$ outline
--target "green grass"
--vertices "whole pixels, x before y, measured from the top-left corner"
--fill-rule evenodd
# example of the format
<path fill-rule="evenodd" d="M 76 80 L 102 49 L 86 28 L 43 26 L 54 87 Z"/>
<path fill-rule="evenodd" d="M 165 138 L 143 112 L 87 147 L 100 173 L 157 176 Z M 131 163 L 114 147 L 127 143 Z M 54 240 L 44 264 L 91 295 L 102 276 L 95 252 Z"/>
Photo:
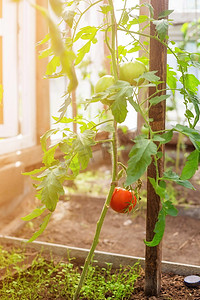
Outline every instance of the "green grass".
<path fill-rule="evenodd" d="M 75 266 L 70 259 L 68 263 L 61 262 L 55 263 L 52 258 L 49 262 L 42 255 L 38 255 L 33 261 L 30 267 L 26 270 L 17 268 L 17 273 L 13 276 L 8 272 L 6 278 L 0 282 L 0 300 L 15 299 L 32 299 L 30 300 L 39 299 L 72 299 L 80 277 L 80 268 Z M 113 299 L 117 300 L 130 299 L 134 289 L 134 284 L 140 273 L 140 268 L 139 263 L 133 266 L 121 267 L 117 270 L 113 270 L 111 264 L 107 264 L 103 269 L 96 266 L 90 266 L 85 283 L 82 288 L 79 299 L 90 300 L 101 300 L 105 299 L 109 300 Z M 23 259 L 25 254 L 17 252 L 17 258 L 15 252 L 9 253 L 1 248 L 1 259 L 5 261 L 2 257 L 6 256 L 7 262 L 3 265 L 9 269 L 9 265 L 15 263 L 19 262 L 18 258 Z"/>

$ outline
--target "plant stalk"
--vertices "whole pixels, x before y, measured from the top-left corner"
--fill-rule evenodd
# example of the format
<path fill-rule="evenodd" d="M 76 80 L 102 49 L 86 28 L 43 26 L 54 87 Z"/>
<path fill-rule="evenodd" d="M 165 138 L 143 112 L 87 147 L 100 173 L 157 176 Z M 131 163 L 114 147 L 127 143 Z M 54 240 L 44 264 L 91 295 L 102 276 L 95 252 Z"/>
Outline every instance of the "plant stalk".
<path fill-rule="evenodd" d="M 113 152 L 112 150 L 113 155 L 112 160 L 112 180 L 109 192 L 106 200 L 102 209 L 101 214 L 98 221 L 97 220 L 95 236 L 94 237 L 91 248 L 85 261 L 84 265 L 80 279 L 78 286 L 74 295 L 73 300 L 78 300 L 78 297 L 85 278 L 87 274 L 88 268 L 90 264 L 94 254 L 94 252 L 99 241 L 99 238 L 102 227 L 106 214 L 108 210 L 112 195 L 114 191 L 114 189 L 117 184 L 116 180 L 117 176 L 117 123 L 114 121 L 115 132 L 113 134 L 112 144 Z"/>

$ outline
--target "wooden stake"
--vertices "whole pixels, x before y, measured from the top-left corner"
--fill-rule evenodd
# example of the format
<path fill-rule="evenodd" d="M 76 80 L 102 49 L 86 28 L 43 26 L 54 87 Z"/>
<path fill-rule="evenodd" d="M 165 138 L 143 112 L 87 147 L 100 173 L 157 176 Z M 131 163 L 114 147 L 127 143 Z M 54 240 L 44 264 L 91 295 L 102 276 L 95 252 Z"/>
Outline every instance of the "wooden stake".
<path fill-rule="evenodd" d="M 158 246 L 154 247 L 146 247 L 145 262 L 145 294 L 149 296 L 156 296 L 159 294 L 161 286 L 161 261 L 162 255 L 161 242 Z M 154 39 L 150 39 L 150 71 L 158 70 L 157 74 L 164 83 L 159 85 L 159 89 L 164 89 L 166 86 L 166 73 L 167 51 L 166 47 Z M 160 208 L 160 198 L 155 192 L 152 186 L 148 180 L 147 183 L 147 209 L 146 232 L 146 240 L 150 242 L 153 238 L 155 225 L 157 221 Z M 149 112 L 149 117 L 153 119 L 151 126 L 153 131 L 162 130 L 165 128 L 165 103 L 164 101 L 152 107 Z M 168 0 L 151 0 L 151 4 L 154 9 L 154 18 L 157 19 L 160 12 L 168 9 Z M 155 178 L 156 176 L 156 172 L 154 162 L 152 162 L 147 171 L 147 176 Z M 164 163 L 164 159 L 163 158 L 158 161 L 159 174 L 162 175 Z M 155 26 L 151 23 L 150 31 L 150 35 L 155 36 Z M 149 88 L 149 95 L 151 95 L 155 92 L 155 88 Z M 164 147 L 163 150 L 162 148 L 164 158 Z"/>
<path fill-rule="evenodd" d="M 144 124 L 144 120 L 140 113 L 138 113 L 137 116 L 137 134 L 141 134 L 141 129 Z M 139 102 L 141 102 L 148 97 L 148 88 L 143 88 L 139 90 Z M 148 56 L 149 47 L 148 45 L 142 45 L 145 47 L 139 50 L 139 57 L 144 56 Z M 143 30 L 144 33 L 148 35 L 150 34 L 150 30 L 148 26 L 145 29 L 142 29 L 147 25 L 148 25 L 148 21 L 145 22 L 140 24 L 139 25 L 139 30 Z M 149 10 L 147 6 L 141 6 L 140 9 L 140 15 L 149 15 Z M 149 38 L 142 36 L 139 37 L 140 41 L 142 44 L 145 42 L 149 42 Z M 140 5 L 146 3 L 150 4 L 150 0 L 140 0 Z M 146 48 L 146 52 L 145 50 Z"/>

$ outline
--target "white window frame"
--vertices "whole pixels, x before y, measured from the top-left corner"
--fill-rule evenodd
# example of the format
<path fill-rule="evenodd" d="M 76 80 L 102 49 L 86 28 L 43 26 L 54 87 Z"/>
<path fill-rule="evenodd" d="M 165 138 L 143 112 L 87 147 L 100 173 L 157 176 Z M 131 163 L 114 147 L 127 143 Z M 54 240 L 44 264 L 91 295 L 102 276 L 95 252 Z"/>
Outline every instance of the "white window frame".
<path fill-rule="evenodd" d="M 6 36 L 9 42 L 9 45 L 3 41 L 5 49 L 4 52 L 7 56 L 7 51 L 9 50 L 13 57 L 13 65 L 12 69 L 6 65 L 6 60 L 8 64 L 9 56 L 3 58 L 4 62 L 3 69 L 3 85 L 4 93 L 3 97 L 4 109 L 4 124 L 0 126 L 0 138 L 5 137 L 5 139 L 0 140 L 0 154 L 12 152 L 33 146 L 36 144 L 36 86 L 35 55 L 36 57 L 35 49 L 36 43 L 35 38 L 36 34 L 35 9 L 28 4 L 27 1 L 23 1 L 17 4 L 14 2 L 3 0 L 3 16 L 8 16 L 5 14 L 9 12 L 9 22 L 11 19 L 12 21 L 12 27 L 8 21 L 10 27 L 7 32 L 7 27 L 4 27 L 4 36 Z M 14 128 L 8 136 L 9 125 L 12 124 Z M 11 82 L 13 82 L 15 96 L 8 90 L 12 90 Z M 13 42 L 14 47 L 13 49 L 10 43 L 11 37 L 14 39 Z M 7 89 L 10 94 L 5 95 Z M 12 20 L 11 13 L 13 13 L 14 19 Z M 15 51 L 16 55 L 13 55 Z M 14 72 L 11 72 L 13 68 Z"/>
<path fill-rule="evenodd" d="M 17 25 L 17 8 L 16 4 L 9 1 L 2 1 L 2 17 L 0 25 L 0 34 L 2 37 L 2 72 L 3 76 L 2 80 L 3 90 L 3 124 L 0 125 L 0 138 L 7 137 L 17 135 L 18 130 L 18 126 L 17 117 L 18 113 L 17 108 L 18 108 L 17 101 L 18 97 L 17 96 Z"/>

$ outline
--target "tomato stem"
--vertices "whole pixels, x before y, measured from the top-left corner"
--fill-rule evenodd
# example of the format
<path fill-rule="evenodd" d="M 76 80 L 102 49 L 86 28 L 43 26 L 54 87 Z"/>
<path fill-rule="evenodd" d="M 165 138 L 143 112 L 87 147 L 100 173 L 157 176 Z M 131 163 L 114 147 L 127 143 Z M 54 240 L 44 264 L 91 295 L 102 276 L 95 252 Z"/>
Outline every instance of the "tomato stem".
<path fill-rule="evenodd" d="M 112 147 L 113 148 L 112 155 L 112 181 L 111 183 L 109 192 L 103 207 L 98 222 L 97 220 L 95 236 L 94 237 L 91 248 L 85 261 L 84 265 L 80 279 L 78 286 L 74 295 L 73 300 L 77 300 L 82 286 L 85 278 L 87 274 L 88 268 L 92 260 L 96 247 L 98 244 L 101 230 L 106 214 L 108 210 L 112 195 L 117 184 L 116 180 L 117 176 L 117 123 L 118 122 L 114 121 L 114 125 L 115 131 L 113 132 Z"/>

